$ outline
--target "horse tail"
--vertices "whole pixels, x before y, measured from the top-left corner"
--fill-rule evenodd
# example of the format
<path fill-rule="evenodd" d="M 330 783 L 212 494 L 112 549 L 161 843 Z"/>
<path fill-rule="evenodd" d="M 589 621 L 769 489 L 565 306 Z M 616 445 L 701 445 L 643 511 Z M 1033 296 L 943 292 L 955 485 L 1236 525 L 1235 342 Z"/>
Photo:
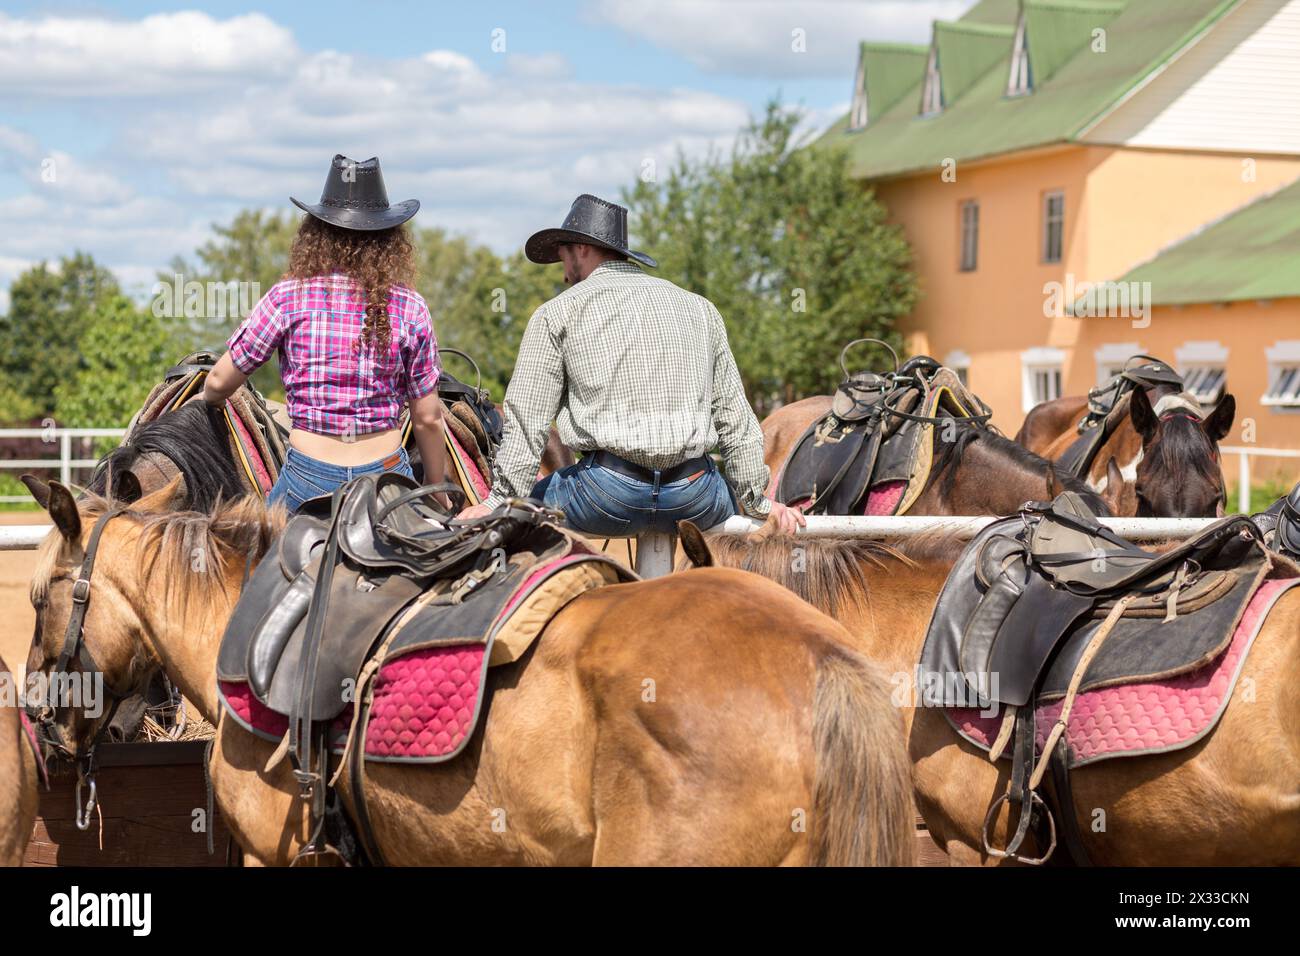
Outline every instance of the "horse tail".
<path fill-rule="evenodd" d="M 892 705 L 889 685 L 876 666 L 856 653 L 836 648 L 818 660 L 814 705 L 814 739 L 816 759 L 813 818 L 811 822 L 812 852 L 809 866 L 908 866 L 913 862 L 916 841 L 911 765 L 904 743 L 899 710 Z"/>

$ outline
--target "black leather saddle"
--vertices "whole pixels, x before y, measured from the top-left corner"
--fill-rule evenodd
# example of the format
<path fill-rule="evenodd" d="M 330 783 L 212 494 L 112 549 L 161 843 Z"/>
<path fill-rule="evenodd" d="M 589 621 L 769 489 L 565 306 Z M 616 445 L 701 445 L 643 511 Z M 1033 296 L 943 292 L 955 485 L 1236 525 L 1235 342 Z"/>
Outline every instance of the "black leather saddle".
<path fill-rule="evenodd" d="M 1136 365 L 1128 365 L 1105 382 L 1089 391 L 1087 411 L 1078 426 L 1079 437 L 1067 449 L 1057 462 L 1063 469 L 1076 477 L 1085 478 L 1090 470 L 1097 453 L 1127 414 L 1127 402 L 1123 400 L 1136 388 L 1154 389 L 1163 387 L 1178 391 L 1183 390 L 1183 379 L 1170 365 L 1150 356 L 1138 355 L 1128 361 L 1139 361 Z"/>
<path fill-rule="evenodd" d="M 839 515 L 862 514 L 869 489 L 880 482 L 899 481 L 911 484 L 919 477 L 923 481 L 929 469 L 933 427 L 945 417 L 962 418 L 982 426 L 992 413 L 962 386 L 956 375 L 928 356 L 918 356 L 899 367 L 896 354 L 894 371 L 883 373 L 864 371 L 849 373 L 844 360 L 850 347 L 869 341 L 894 350 L 879 340 L 860 339 L 845 345 L 839 360 L 844 377 L 832 398 L 831 412 L 811 425 L 799 439 L 783 467 L 776 495 L 785 504 L 804 503 L 807 513 Z M 915 497 L 914 493 L 900 500 L 900 512 Z"/>
<path fill-rule="evenodd" d="M 1067 791 L 1071 758 L 1063 733 L 1074 697 L 1091 688 L 1169 678 L 1202 666 L 1226 649 L 1248 601 L 1271 565 L 1257 528 L 1245 516 L 1226 517 L 1164 553 L 1147 551 L 1107 530 L 1076 494 L 1067 491 L 1050 504 L 1029 504 L 1016 516 L 992 523 L 973 539 L 954 566 L 936 604 L 920 659 L 928 706 L 1000 709 L 1005 724 L 989 756 L 998 760 L 1011 745 L 1011 789 L 992 806 L 986 830 L 1004 799 L 1019 809 L 1018 826 L 1006 849 L 994 850 L 985 834 L 986 852 L 1034 863 L 1045 861 L 1016 855 L 1035 815 L 1046 814 L 1055 846 L 1053 815 L 1035 791 L 1050 762 L 1058 798 Z M 1059 727 L 1037 753 L 1034 713 L 1040 703 L 1065 698 Z M 1066 827 L 1078 827 L 1070 810 Z M 1078 855 L 1078 839 L 1072 839 L 1072 853 Z"/>
<path fill-rule="evenodd" d="M 280 538 L 249 577 L 223 636 L 217 663 L 217 680 L 246 683 L 259 703 L 288 719 L 288 732 L 282 744 L 317 826 L 305 855 L 324 852 L 330 758 L 329 725 L 353 701 L 361 670 L 406 608 L 435 584 L 443 585 L 458 605 L 473 605 L 476 593 L 497 590 L 492 585 L 515 570 L 507 558 L 518 550 L 544 550 L 562 539 L 558 515 L 528 502 L 512 501 L 479 520 L 456 520 L 439 507 L 431 495 L 443 491 L 458 499 L 461 490 L 451 485 L 419 486 L 398 473 L 384 473 L 354 479 L 331 495 L 310 500 L 287 524 Z"/>
<path fill-rule="evenodd" d="M 1265 511 L 1251 517 L 1262 532 L 1266 543 L 1271 549 L 1294 560 L 1300 561 L 1300 482 L 1289 493 L 1280 497 Z"/>
<path fill-rule="evenodd" d="M 477 380 L 475 386 L 469 386 L 442 368 L 436 391 L 450 413 L 447 426 L 453 430 L 461 444 L 471 456 L 482 474 L 491 476 L 490 464 L 503 437 L 503 421 L 499 411 L 482 385 L 481 371 L 472 357 L 458 349 L 439 347 L 440 354 L 455 354 L 465 359 L 474 370 Z M 402 426 L 403 443 L 412 462 L 413 472 L 418 478 L 424 475 L 408 412 L 404 412 Z"/>

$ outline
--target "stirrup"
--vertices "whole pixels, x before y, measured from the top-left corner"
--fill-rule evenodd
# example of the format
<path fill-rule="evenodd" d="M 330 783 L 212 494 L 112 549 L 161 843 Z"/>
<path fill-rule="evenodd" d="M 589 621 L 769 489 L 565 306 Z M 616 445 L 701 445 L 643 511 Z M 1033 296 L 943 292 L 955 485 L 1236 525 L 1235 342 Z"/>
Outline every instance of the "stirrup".
<path fill-rule="evenodd" d="M 290 862 L 289 867 L 348 867 L 349 865 L 340 852 L 331 845 L 327 844 L 322 847 L 311 845 L 302 847 Z"/>
<path fill-rule="evenodd" d="M 1049 846 L 1044 854 L 1037 858 L 1027 857 L 1013 851 L 994 848 L 989 841 L 989 828 L 995 820 L 1000 806 L 1009 799 L 1010 793 L 1003 793 L 996 798 L 986 816 L 980 835 L 985 853 L 991 857 L 1009 859 L 1023 864 L 1035 866 L 1044 864 L 1052 855 L 1057 845 L 1056 829 L 1053 814 L 1036 791 L 1030 791 L 1030 805 L 1027 809 L 1022 806 L 1021 813 L 1032 812 L 1035 805 L 1041 808 L 1046 815 L 1049 826 Z"/>

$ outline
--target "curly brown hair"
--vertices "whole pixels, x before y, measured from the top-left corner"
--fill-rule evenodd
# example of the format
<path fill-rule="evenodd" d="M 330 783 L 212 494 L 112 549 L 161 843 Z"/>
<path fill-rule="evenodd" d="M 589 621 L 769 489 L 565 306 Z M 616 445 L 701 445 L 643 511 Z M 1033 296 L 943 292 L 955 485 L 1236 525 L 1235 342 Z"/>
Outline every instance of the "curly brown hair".
<path fill-rule="evenodd" d="M 388 348 L 390 341 L 388 302 L 391 288 L 396 285 L 413 286 L 415 274 L 414 247 L 404 226 L 372 231 L 344 229 L 306 215 L 292 244 L 286 278 L 305 279 L 337 273 L 346 274 L 366 291 L 366 313 L 362 331 L 357 343 L 358 350 L 367 344 L 382 352 Z"/>

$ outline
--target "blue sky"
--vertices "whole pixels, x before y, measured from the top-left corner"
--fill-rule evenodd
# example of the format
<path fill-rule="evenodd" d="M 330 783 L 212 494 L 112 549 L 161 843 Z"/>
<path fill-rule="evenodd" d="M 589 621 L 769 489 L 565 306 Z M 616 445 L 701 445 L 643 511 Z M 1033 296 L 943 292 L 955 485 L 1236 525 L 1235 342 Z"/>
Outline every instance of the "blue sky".
<path fill-rule="evenodd" d="M 315 199 L 331 155 L 381 156 L 392 199 L 421 198 L 420 224 L 465 233 L 503 252 L 517 247 L 532 229 L 559 221 L 573 196 L 586 190 L 614 197 L 647 166 L 669 164 L 679 149 L 694 154 L 729 143 L 738 128 L 774 94 L 808 109 L 810 125 L 826 124 L 847 107 L 859 39 L 927 40 L 931 18 L 959 16 L 963 0 L 568 0 L 561 2 L 225 2 L 25 3 L 5 0 L 0 9 L 0 215 L 0 291 L 29 264 L 84 248 L 111 267 L 138 294 L 174 254 L 188 255 L 220 223 L 245 207 L 288 208 L 287 195 Z"/>

